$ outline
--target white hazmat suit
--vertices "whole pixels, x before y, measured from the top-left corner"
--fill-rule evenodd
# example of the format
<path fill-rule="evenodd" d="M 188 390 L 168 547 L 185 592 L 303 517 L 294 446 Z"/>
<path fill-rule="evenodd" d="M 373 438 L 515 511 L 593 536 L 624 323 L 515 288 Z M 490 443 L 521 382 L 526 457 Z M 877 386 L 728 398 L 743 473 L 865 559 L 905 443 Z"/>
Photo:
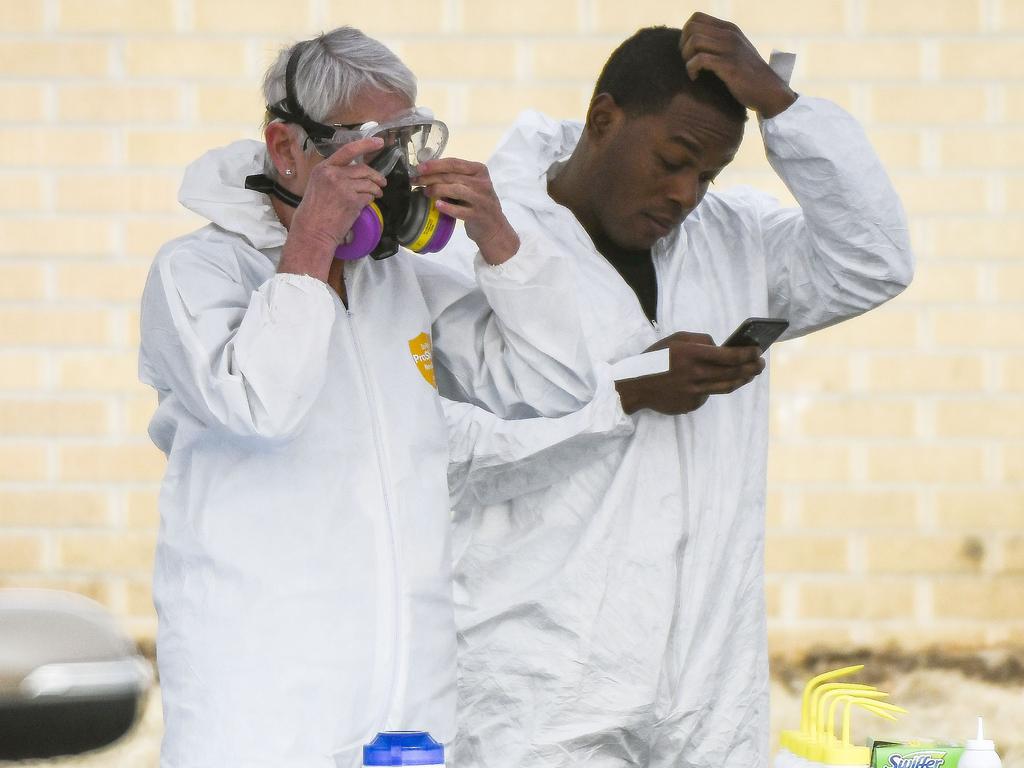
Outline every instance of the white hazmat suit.
<path fill-rule="evenodd" d="M 347 768 L 361 764 L 359 748 L 379 730 L 428 730 L 442 742 L 454 737 L 455 635 L 451 595 L 448 479 L 457 495 L 480 500 L 504 498 L 541 486 L 576 459 L 607 451 L 610 437 L 633 429 L 609 381 L 596 385 L 578 330 L 537 336 L 557 311 L 575 304 L 567 270 L 526 233 L 519 253 L 500 267 L 480 266 L 479 282 L 494 312 L 471 281 L 404 251 L 382 261 L 366 259 L 345 265 L 349 308 L 319 279 L 275 272 L 286 233 L 265 195 L 242 188 L 244 178 L 263 169 L 265 145 L 247 140 L 206 154 L 187 170 L 179 199 L 211 224 L 165 245 L 156 258 L 143 296 L 140 377 L 160 395 L 149 433 L 169 460 L 160 496 L 161 518 L 153 587 L 159 617 L 158 654 L 166 724 L 162 768 Z M 565 419 L 526 419 L 514 428 L 469 404 L 444 402 L 435 390 L 431 328 L 450 341 L 444 372 L 483 403 L 529 416 L 528 400 L 557 401 Z"/>
<path fill-rule="evenodd" d="M 494 506 L 460 504 L 455 521 L 455 594 L 460 656 L 459 729 L 453 754 L 456 765 L 467 768 L 609 767 L 742 768 L 767 766 L 768 680 L 763 582 L 764 513 L 768 432 L 768 372 L 730 395 L 715 396 L 691 414 L 675 417 L 640 410 L 633 436 L 555 485 Z M 652 248 L 658 286 L 657 328 L 648 321 L 633 291 L 599 252 L 572 213 L 549 198 L 546 184 L 576 147 L 583 125 L 554 122 L 534 112 L 522 115 L 487 165 L 512 226 L 546 232 L 572 260 L 585 337 L 596 364 L 616 362 L 677 331 L 707 332 L 720 343 L 746 316 L 787 317 L 789 338 L 853 317 L 897 295 L 911 280 L 912 262 L 904 214 L 897 196 L 864 134 L 848 113 L 826 101 L 801 96 L 791 107 L 760 125 L 769 160 L 803 209 L 787 209 L 751 188 L 709 193 L 679 228 Z"/>

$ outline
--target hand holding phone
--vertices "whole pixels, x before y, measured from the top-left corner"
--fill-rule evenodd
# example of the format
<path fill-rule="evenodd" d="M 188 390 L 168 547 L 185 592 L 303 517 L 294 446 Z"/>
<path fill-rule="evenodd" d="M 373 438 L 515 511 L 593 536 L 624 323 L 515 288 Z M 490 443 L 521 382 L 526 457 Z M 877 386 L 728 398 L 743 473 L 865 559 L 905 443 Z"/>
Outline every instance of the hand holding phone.
<path fill-rule="evenodd" d="M 745 319 L 730 336 L 720 346 L 729 347 L 758 346 L 761 350 L 762 354 L 777 340 L 788 327 L 788 320 L 777 318 L 762 318 L 753 317 Z"/>
<path fill-rule="evenodd" d="M 746 346 L 735 348 L 716 346 L 711 336 L 703 333 L 677 332 L 655 343 L 646 351 L 669 350 L 669 371 L 615 381 L 623 407 L 628 414 L 644 408 L 671 415 L 688 413 L 702 406 L 711 394 L 727 394 L 748 383 L 764 369 L 765 363 L 758 350 Z"/>

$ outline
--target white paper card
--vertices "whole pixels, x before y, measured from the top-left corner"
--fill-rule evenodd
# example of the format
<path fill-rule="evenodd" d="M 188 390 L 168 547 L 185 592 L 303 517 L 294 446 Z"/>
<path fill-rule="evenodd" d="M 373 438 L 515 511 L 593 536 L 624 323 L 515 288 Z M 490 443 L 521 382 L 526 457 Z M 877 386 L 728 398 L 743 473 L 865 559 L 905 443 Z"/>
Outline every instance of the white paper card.
<path fill-rule="evenodd" d="M 769 62 L 770 68 L 789 86 L 795 65 L 796 54 L 777 50 L 773 50 L 770 55 Z"/>
<path fill-rule="evenodd" d="M 623 359 L 612 365 L 612 372 L 615 380 L 627 379 L 667 372 L 670 367 L 670 359 L 668 348 L 639 354 Z"/>

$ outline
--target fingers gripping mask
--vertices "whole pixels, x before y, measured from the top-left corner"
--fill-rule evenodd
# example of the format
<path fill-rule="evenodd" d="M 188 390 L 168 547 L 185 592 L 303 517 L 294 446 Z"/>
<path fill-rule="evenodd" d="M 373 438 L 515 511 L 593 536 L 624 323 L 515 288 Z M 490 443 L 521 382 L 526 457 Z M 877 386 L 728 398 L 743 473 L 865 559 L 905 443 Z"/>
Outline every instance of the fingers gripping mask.
<path fill-rule="evenodd" d="M 335 253 L 336 259 L 354 260 L 368 255 L 377 260 L 393 255 L 401 245 L 419 254 L 440 251 L 450 240 L 455 228 L 455 218 L 437 210 L 436 203 L 421 189 L 413 186 L 419 164 L 438 157 L 446 144 L 447 130 L 443 123 L 427 118 L 426 110 L 410 110 L 410 114 L 381 125 L 370 123 L 355 129 L 334 130 L 329 140 L 312 142 L 319 153 L 327 157 L 346 143 L 363 137 L 380 136 L 385 140 L 384 147 L 373 155 L 362 159 L 388 179 L 381 198 L 363 208 Z M 245 187 L 271 195 L 296 208 L 302 199 L 262 173 L 246 177 Z"/>
<path fill-rule="evenodd" d="M 420 189 L 413 187 L 410 169 L 405 150 L 400 146 L 390 146 L 381 151 L 369 164 L 388 179 L 382 197 L 362 210 L 353 225 L 345 240 L 335 251 L 335 258 L 351 260 L 369 255 L 376 260 L 393 255 L 401 245 L 417 253 L 432 253 L 442 249 L 454 233 L 455 219 L 437 209 L 435 202 Z"/>

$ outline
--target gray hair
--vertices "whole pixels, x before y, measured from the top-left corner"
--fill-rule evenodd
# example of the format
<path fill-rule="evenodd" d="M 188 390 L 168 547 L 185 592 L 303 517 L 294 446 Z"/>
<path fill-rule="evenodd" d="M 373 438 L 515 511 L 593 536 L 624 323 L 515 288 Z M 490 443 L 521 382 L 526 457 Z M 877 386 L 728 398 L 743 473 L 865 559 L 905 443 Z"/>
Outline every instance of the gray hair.
<path fill-rule="evenodd" d="M 348 107 L 359 92 L 368 87 L 401 94 L 407 97 L 411 105 L 415 104 L 417 92 L 416 79 L 410 69 L 386 46 L 351 26 L 343 26 L 317 36 L 301 53 L 297 64 L 295 88 L 299 104 L 313 120 L 325 123 L 331 113 Z M 286 98 L 285 76 L 288 61 L 298 42 L 281 50 L 264 76 L 263 92 L 266 105 L 275 105 Z M 276 180 L 276 169 L 267 157 L 265 173 Z M 278 119 L 266 112 L 263 127 Z M 300 126 L 292 126 L 303 135 Z"/>

